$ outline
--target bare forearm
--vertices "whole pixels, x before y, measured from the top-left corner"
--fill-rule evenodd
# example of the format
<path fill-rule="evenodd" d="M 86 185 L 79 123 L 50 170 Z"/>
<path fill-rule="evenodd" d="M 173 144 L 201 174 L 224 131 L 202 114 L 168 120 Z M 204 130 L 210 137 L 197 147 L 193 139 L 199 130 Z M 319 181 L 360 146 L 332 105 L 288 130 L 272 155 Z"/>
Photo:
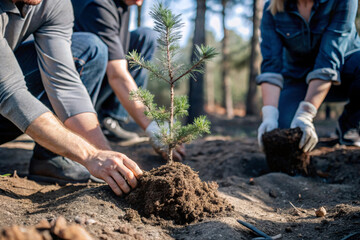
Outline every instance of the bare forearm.
<path fill-rule="evenodd" d="M 87 112 L 88 113 L 82 113 L 69 118 L 64 122 L 65 126 L 75 133 L 81 136 L 86 139 L 89 143 L 93 144 L 96 148 L 104 150 L 111 150 L 111 148 L 108 142 L 103 134 L 98 121 L 96 114 Z"/>
<path fill-rule="evenodd" d="M 117 195 L 128 193 L 131 189 L 136 187 L 137 183 L 136 179 L 143 173 L 136 163 L 123 154 L 116 152 L 99 150 L 89 143 L 84 139 L 68 130 L 51 112 L 48 112 L 43 114 L 32 122 L 25 132 L 41 145 L 56 153 L 78 162 L 86 167 L 93 176 L 100 178 L 106 181 Z M 126 175 L 126 180 L 122 177 Z"/>
<path fill-rule="evenodd" d="M 107 74 L 109 82 L 114 92 L 124 107 L 135 121 L 141 128 L 145 130 L 148 125 L 150 124 L 150 120 L 146 117 L 144 113 L 145 107 L 141 102 L 135 101 L 130 100 L 130 92 L 138 89 L 137 85 L 131 75 L 127 69 L 127 65 L 125 60 L 115 60 L 108 63 Z"/>
<path fill-rule="evenodd" d="M 278 106 L 279 98 L 281 89 L 277 86 L 272 84 L 266 83 L 262 83 L 264 84 L 261 84 L 262 95 L 263 101 L 263 105 L 266 106 L 268 105 L 273 106 L 277 108 Z"/>
<path fill-rule="evenodd" d="M 63 156 L 67 157 L 82 164 L 84 164 L 86 160 L 96 153 L 97 149 L 82 138 L 68 130 L 52 113 L 48 112 L 43 114 L 32 122 L 25 132 L 37 142 L 51 151 Z"/>
<path fill-rule="evenodd" d="M 315 80 L 310 81 L 306 95 L 305 100 L 306 102 L 310 102 L 312 104 L 318 109 L 324 100 L 330 89 L 332 84 L 330 81 L 326 81 L 318 79 L 313 79 Z"/>
<path fill-rule="evenodd" d="M 112 86 L 116 95 L 124 107 L 135 121 L 142 129 L 146 129 L 146 128 L 150 123 L 150 122 L 144 113 L 145 108 L 143 104 L 141 102 L 130 100 L 130 95 L 129 93 L 134 90 L 138 90 L 137 89 L 136 83 L 135 86 L 129 81 L 116 80 L 115 82 Z"/>

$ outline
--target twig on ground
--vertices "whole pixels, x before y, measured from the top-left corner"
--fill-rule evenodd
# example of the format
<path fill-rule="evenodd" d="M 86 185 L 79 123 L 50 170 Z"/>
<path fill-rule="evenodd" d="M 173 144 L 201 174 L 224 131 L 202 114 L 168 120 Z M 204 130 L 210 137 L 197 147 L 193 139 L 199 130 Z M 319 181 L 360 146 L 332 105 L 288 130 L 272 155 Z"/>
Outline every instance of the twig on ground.
<path fill-rule="evenodd" d="M 293 202 L 289 201 L 290 205 L 299 213 L 306 213 L 306 211 L 302 210 L 301 210 L 298 208 L 294 206 L 295 205 L 291 203 Z"/>

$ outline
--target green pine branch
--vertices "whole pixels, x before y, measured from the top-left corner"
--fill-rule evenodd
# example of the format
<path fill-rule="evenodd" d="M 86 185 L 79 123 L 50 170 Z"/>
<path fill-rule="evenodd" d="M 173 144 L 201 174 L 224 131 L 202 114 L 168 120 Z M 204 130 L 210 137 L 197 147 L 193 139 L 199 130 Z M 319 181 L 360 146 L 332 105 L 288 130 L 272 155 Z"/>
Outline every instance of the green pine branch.
<path fill-rule="evenodd" d="M 165 77 L 164 76 L 156 65 L 149 61 L 145 61 L 143 57 L 141 57 L 139 53 L 138 54 L 136 50 L 131 51 L 133 52 L 129 52 L 129 53 L 126 57 L 126 58 L 129 62 L 130 67 L 135 69 L 136 70 L 143 68 L 148 70 L 152 74 L 156 77 L 170 83 L 170 80 L 169 80 Z"/>

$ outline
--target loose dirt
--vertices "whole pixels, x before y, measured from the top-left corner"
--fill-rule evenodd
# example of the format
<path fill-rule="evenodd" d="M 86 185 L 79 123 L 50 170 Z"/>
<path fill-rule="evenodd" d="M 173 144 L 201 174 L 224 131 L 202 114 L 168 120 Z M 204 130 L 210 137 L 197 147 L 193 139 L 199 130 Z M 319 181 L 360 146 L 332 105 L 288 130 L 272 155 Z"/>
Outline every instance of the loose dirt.
<path fill-rule="evenodd" d="M 133 208 L 138 209 L 141 214 L 147 217 L 160 217 L 167 220 L 174 220 L 175 223 L 182 224 L 196 222 L 207 217 L 221 216 L 219 213 L 231 212 L 233 207 L 222 198 L 218 196 L 217 190 L 218 186 L 215 182 L 202 182 L 198 176 L 190 167 L 183 164 L 174 162 L 157 168 L 145 173 L 139 180 L 139 187 L 129 194 L 126 198 Z"/>
<path fill-rule="evenodd" d="M 256 119 L 238 118 L 231 121 L 212 117 L 213 135 L 199 140 L 187 146 L 187 156 L 184 163 L 196 171 L 202 181 L 216 181 L 219 186 L 218 195 L 234 206 L 234 210 L 228 214 L 201 218 L 191 223 L 181 224 L 171 220 L 148 217 L 137 208 L 133 208 L 126 198 L 114 195 L 108 186 L 103 184 L 71 184 L 63 186 L 39 184 L 22 177 L 27 171 L 33 145 L 32 141 L 25 138 L 0 146 L 0 174 L 13 173 L 15 169 L 20 177 L 0 177 L 0 229 L 13 225 L 28 227 L 36 225 L 43 219 L 52 220 L 62 216 L 66 219 L 69 225 L 76 223 L 86 229 L 93 239 L 115 240 L 120 239 L 250 239 L 256 236 L 247 229 L 236 222 L 238 219 L 249 223 L 271 236 L 282 234 L 282 239 L 339 240 L 349 235 L 360 232 L 360 148 L 336 145 L 334 139 L 329 139 L 327 133 L 334 128 L 335 122 L 316 122 L 320 138 L 320 142 L 310 156 L 316 172 L 316 176 L 306 177 L 300 175 L 292 176 L 283 173 L 270 171 L 264 154 L 259 151 L 256 141 L 256 129 L 259 123 Z M 144 143 L 126 147 L 113 143 L 114 148 L 132 158 L 146 171 L 164 165 L 164 161 L 156 155 L 148 144 Z M 324 217 L 316 217 L 315 210 L 324 207 L 327 213 Z M 359 239 L 359 235 L 354 235 L 351 239 Z M 141 200 L 146 201 L 147 195 Z"/>
<path fill-rule="evenodd" d="M 27 228 L 21 227 L 14 225 L 10 227 L 5 227 L 0 233 L 0 240 L 49 240 L 53 239 L 66 240 L 74 239 L 79 240 L 93 240 L 93 238 L 87 233 L 85 229 L 78 224 L 68 224 L 64 217 L 61 216 L 49 222 L 48 220 L 44 219 L 34 226 L 31 226 Z"/>

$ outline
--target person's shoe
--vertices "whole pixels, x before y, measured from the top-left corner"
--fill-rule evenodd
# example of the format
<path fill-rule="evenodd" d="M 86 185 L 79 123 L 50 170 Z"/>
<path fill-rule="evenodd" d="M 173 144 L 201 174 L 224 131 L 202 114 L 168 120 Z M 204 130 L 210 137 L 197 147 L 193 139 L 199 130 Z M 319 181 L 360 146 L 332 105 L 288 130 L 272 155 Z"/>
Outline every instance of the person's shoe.
<path fill-rule="evenodd" d="M 105 135 L 107 137 L 111 140 L 120 141 L 129 141 L 140 138 L 138 137 L 140 136 L 136 133 L 128 131 L 122 128 L 118 120 L 114 119 L 110 117 L 107 117 L 103 119 L 102 124 L 102 128 Z"/>
<path fill-rule="evenodd" d="M 339 119 L 338 122 L 337 133 L 339 137 L 339 142 L 341 145 L 354 146 L 360 147 L 360 130 L 357 126 L 350 124 L 345 115 L 344 113 Z"/>
<path fill-rule="evenodd" d="M 57 183 L 61 185 L 64 185 L 68 183 L 85 183 L 90 181 L 94 182 L 103 183 L 104 181 L 93 176 L 89 172 L 84 166 L 78 163 L 64 157 L 58 155 L 54 157 L 47 159 L 40 159 L 36 157 L 36 154 L 34 154 L 31 159 L 29 168 L 29 172 L 28 179 L 40 182 L 53 183 Z"/>
<path fill-rule="evenodd" d="M 338 127 L 337 132 L 339 136 L 339 143 L 342 145 L 351 146 L 355 146 L 360 147 L 360 137 L 359 130 L 354 128 L 352 129 L 350 129 L 345 132 L 341 132 Z"/>

